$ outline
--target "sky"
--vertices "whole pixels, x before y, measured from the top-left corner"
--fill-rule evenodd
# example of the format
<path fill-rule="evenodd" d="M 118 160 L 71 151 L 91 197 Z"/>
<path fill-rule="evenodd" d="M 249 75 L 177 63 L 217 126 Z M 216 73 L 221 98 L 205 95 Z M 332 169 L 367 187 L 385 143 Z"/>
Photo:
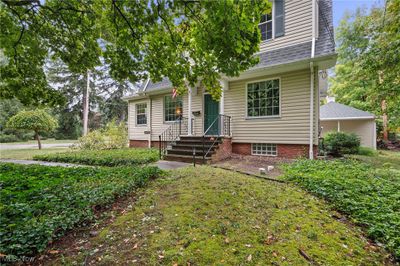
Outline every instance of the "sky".
<path fill-rule="evenodd" d="M 346 11 L 354 12 L 358 7 L 365 7 L 369 9 L 370 8 L 375 5 L 379 6 L 383 6 L 384 4 L 384 0 L 333 0 L 333 21 L 335 29 L 338 25 L 339 25 L 340 21 L 343 17 Z"/>

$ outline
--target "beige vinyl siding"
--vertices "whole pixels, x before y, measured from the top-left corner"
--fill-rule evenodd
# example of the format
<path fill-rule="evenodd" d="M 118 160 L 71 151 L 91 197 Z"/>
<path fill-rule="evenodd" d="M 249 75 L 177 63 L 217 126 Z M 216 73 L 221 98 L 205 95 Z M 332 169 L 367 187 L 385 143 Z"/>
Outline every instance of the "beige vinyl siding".
<path fill-rule="evenodd" d="M 229 84 L 229 89 L 225 93 L 225 114 L 232 117 L 232 126 L 233 142 L 252 143 L 260 143 L 305 144 L 309 144 L 309 125 L 310 121 L 309 117 L 310 95 L 310 69 L 287 73 L 279 75 L 259 77 L 255 79 L 251 79 L 231 82 Z M 259 81 L 274 78 L 280 78 L 280 98 L 281 104 L 280 117 L 276 118 L 246 118 L 246 112 L 247 104 L 246 83 L 255 81 Z M 317 100 L 315 100 L 314 118 L 315 128 L 318 128 L 318 121 Z M 319 98 L 315 91 L 315 99 Z"/>
<path fill-rule="evenodd" d="M 312 37 L 312 0 L 285 0 L 285 32 L 284 36 L 261 42 L 260 47 L 260 52 L 269 51 L 297 44 L 306 42 L 310 42 Z"/>
<path fill-rule="evenodd" d="M 199 89 L 193 93 L 192 96 L 192 110 L 193 112 L 200 111 L 200 115 L 198 116 L 193 116 L 194 120 L 194 134 L 197 135 L 202 135 L 203 131 L 203 91 Z"/>
<path fill-rule="evenodd" d="M 142 100 L 131 101 L 129 102 L 128 107 L 128 133 L 129 139 L 138 140 L 148 140 L 149 136 L 146 134 L 144 134 L 144 131 L 148 131 L 150 128 L 149 111 L 150 105 L 150 101 L 147 99 L 140 99 Z M 138 103 L 146 103 L 147 105 L 147 124 L 145 125 L 136 125 L 136 104 L 140 104 Z"/>
<path fill-rule="evenodd" d="M 369 147 L 374 149 L 374 141 L 375 143 L 374 137 L 375 123 L 373 119 L 368 120 L 364 120 L 344 120 L 340 121 L 340 132 L 354 133 L 361 138 L 361 146 Z M 322 135 L 325 136 L 328 132 L 332 132 L 333 130 L 335 133 L 338 129 L 338 121 L 321 121 L 321 125 L 323 128 Z"/>
<path fill-rule="evenodd" d="M 151 96 L 152 102 L 152 140 L 154 141 L 158 141 L 159 135 L 167 129 L 171 124 L 171 122 L 164 122 L 164 97 L 168 95 L 171 95 L 171 93 L 167 93 L 167 94 Z M 188 111 L 187 99 L 187 95 L 183 95 L 182 97 L 183 103 L 182 114 L 186 117 Z"/>

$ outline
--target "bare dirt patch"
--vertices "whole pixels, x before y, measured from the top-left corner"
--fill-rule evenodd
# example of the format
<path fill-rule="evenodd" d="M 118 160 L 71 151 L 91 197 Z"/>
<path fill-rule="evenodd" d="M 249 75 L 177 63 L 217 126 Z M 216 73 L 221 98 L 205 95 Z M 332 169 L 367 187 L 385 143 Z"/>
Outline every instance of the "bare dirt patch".
<path fill-rule="evenodd" d="M 274 167 L 273 171 L 268 171 L 264 176 L 271 178 L 275 178 L 281 175 L 282 173 L 279 167 L 280 163 L 289 163 L 294 160 L 289 159 L 285 159 L 276 157 L 254 156 L 232 155 L 232 157 L 223 161 L 218 162 L 212 165 L 219 167 L 232 170 L 250 174 L 255 175 L 260 175 L 259 168 L 264 168 L 267 170 L 269 165 Z"/>

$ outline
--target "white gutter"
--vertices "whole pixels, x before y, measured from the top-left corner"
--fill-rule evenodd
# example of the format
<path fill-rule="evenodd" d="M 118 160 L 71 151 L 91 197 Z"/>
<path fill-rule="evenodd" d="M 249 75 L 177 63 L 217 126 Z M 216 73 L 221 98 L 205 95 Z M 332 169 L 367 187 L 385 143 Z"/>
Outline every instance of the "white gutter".
<path fill-rule="evenodd" d="M 368 120 L 375 119 L 374 115 L 369 117 L 343 117 L 327 118 L 320 118 L 321 121 L 330 121 L 343 120 L 341 121 L 346 120 Z"/>

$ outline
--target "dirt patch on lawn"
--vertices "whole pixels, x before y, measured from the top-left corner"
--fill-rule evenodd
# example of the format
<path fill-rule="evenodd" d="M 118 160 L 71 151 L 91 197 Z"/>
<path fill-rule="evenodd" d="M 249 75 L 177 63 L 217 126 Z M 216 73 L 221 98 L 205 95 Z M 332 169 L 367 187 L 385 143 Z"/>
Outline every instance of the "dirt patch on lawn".
<path fill-rule="evenodd" d="M 285 163 L 289 163 L 294 160 L 275 157 L 255 156 L 232 155 L 231 158 L 212 164 L 215 166 L 223 168 L 250 174 L 255 175 L 259 175 L 271 178 L 275 178 L 283 174 L 280 168 L 280 164 Z M 264 174 L 260 174 L 260 168 L 264 168 L 267 172 Z M 268 166 L 272 166 L 273 168 L 272 170 L 268 171 Z"/>

